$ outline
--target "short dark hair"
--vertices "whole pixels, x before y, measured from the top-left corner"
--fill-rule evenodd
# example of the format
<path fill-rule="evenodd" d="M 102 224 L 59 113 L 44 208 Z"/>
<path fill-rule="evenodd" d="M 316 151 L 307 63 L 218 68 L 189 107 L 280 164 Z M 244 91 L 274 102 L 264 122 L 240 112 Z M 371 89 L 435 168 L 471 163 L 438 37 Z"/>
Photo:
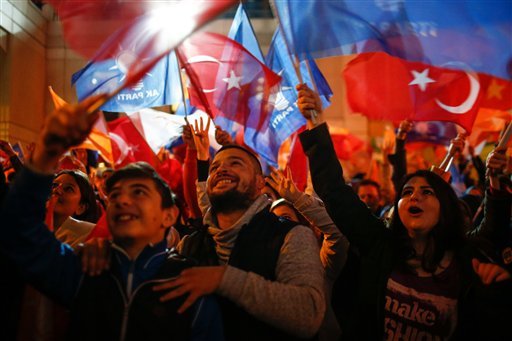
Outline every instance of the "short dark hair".
<path fill-rule="evenodd" d="M 275 188 L 270 184 L 269 179 L 271 179 L 271 176 L 265 176 L 265 187 L 269 188 L 271 192 L 275 195 L 276 199 L 276 200 L 280 198 L 281 198 L 281 196 Z"/>
<path fill-rule="evenodd" d="M 380 184 L 377 182 L 373 180 L 369 179 L 362 179 L 357 185 L 357 192 L 361 186 L 372 186 L 376 188 L 379 193 L 380 193 Z"/>
<path fill-rule="evenodd" d="M 107 194 L 111 192 L 115 184 L 121 180 L 128 179 L 152 179 L 162 198 L 162 208 L 168 208 L 175 205 L 175 196 L 167 183 L 156 171 L 152 166 L 145 162 L 137 162 L 131 163 L 120 169 L 114 171 L 111 177 L 106 182 L 106 190 Z"/>
<path fill-rule="evenodd" d="M 297 217 L 300 224 L 309 227 L 311 227 L 311 223 L 302 215 L 292 203 L 283 198 L 281 198 L 272 202 L 270 209 L 270 213 L 271 211 L 273 214 L 274 209 L 281 206 L 286 206 L 293 210 Z"/>
<path fill-rule="evenodd" d="M 240 150 L 244 152 L 251 157 L 251 158 L 255 163 L 257 172 L 260 174 L 263 174 L 262 167 L 260 162 L 256 154 L 250 150 L 241 146 L 237 144 L 228 144 L 223 146 L 217 151 L 215 155 L 217 155 L 223 151 L 230 149 L 236 149 Z"/>

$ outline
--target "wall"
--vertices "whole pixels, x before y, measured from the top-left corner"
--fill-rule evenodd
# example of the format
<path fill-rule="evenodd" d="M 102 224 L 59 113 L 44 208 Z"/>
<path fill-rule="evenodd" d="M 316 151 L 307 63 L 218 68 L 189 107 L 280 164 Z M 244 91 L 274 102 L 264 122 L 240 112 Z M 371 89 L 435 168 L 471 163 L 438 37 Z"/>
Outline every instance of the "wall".
<path fill-rule="evenodd" d="M 46 83 L 46 58 L 45 51 L 47 22 L 38 8 L 28 1 L 1 0 L 0 5 L 0 25 L 2 45 L 0 60 L 0 138 L 8 139 L 12 142 L 19 141 L 25 144 L 36 139 L 39 130 L 41 126 L 45 111 Z"/>

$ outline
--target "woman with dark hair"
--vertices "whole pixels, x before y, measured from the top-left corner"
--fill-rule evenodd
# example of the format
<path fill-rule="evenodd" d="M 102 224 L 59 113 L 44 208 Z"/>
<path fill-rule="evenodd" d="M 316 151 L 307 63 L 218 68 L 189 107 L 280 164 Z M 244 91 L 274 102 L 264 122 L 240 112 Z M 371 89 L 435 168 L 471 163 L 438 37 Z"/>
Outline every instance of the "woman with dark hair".
<path fill-rule="evenodd" d="M 62 170 L 56 176 L 53 182 L 52 194 L 47 203 L 48 217 L 49 227 L 52 228 L 56 236 L 59 240 L 67 243 L 74 247 L 85 240 L 99 218 L 101 213 L 93 188 L 86 174 L 78 170 Z"/>
<path fill-rule="evenodd" d="M 360 252 L 359 285 L 357 293 L 346 293 L 357 297 L 357 305 L 349 319 L 343 322 L 342 329 L 345 339 L 370 340 L 420 340 L 475 339 L 498 340 L 511 339 L 511 330 L 508 326 L 512 301 L 512 283 L 509 273 L 497 265 L 482 263 L 489 260 L 464 236 L 464 221 L 456 195 L 449 185 L 433 172 L 421 171 L 408 175 L 397 190 L 394 215 L 388 228 L 368 210 L 366 206 L 343 180 L 343 171 L 337 158 L 326 124 L 322 123 L 321 106 L 317 96 L 306 85 L 299 85 L 299 108 L 308 121 L 308 129 L 299 136 L 309 160 L 313 184 L 316 192 L 326 205 L 328 213 L 341 231 Z M 314 123 L 310 110 L 315 110 L 319 114 Z"/>
<path fill-rule="evenodd" d="M 56 176 L 54 181 L 54 185 L 63 182 L 58 179 L 64 175 L 68 175 L 73 178 L 79 190 L 80 198 L 79 204 L 82 205 L 82 208 L 78 210 L 73 214 L 73 218 L 93 223 L 97 222 L 99 218 L 101 211 L 98 206 L 97 203 L 93 187 L 87 175 L 81 171 L 77 170 L 61 170 Z"/>
<path fill-rule="evenodd" d="M 86 240 L 99 218 L 101 212 L 96 200 L 94 190 L 86 174 L 79 170 L 63 170 L 57 173 L 53 181 L 51 195 L 47 202 L 46 220 L 48 228 L 54 232 L 56 238 L 74 248 Z M 68 316 L 64 308 L 54 302 L 28 284 L 25 289 L 24 299 L 22 305 L 21 322 L 17 337 L 21 340 L 64 340 L 66 331 Z"/>
<path fill-rule="evenodd" d="M 432 274 L 436 272 L 444 257 L 453 252 L 460 250 L 464 243 L 464 221 L 462 212 L 459 205 L 459 200 L 450 185 L 437 175 L 429 171 L 420 170 L 405 177 L 400 188 L 394 204 L 398 214 L 394 214 L 389 226 L 397 242 L 398 249 L 401 253 L 399 257 L 405 269 L 419 266 L 421 270 Z"/>

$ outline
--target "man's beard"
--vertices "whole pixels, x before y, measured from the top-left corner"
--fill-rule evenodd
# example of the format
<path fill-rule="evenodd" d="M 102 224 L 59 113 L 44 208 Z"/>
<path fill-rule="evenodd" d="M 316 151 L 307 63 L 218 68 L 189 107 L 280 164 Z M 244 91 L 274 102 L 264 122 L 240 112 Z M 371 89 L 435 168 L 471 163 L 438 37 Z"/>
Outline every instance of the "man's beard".
<path fill-rule="evenodd" d="M 235 189 L 230 190 L 220 194 L 210 194 L 209 197 L 213 212 L 218 213 L 229 213 L 240 210 L 244 210 L 250 207 L 254 200 L 248 192 L 242 193 Z"/>

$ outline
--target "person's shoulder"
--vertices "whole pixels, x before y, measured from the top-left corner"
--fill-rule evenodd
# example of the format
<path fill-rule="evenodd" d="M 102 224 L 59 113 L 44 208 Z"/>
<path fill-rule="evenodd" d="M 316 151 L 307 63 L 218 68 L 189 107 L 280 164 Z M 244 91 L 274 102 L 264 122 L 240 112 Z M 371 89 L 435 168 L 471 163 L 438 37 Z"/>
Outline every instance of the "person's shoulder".
<path fill-rule="evenodd" d="M 96 225 L 96 224 L 85 221 L 79 220 L 72 217 L 68 217 L 64 222 L 59 229 L 60 230 L 66 230 L 73 231 L 75 235 L 84 235 L 90 233 Z"/>
<path fill-rule="evenodd" d="M 311 228 L 304 225 L 298 224 L 296 224 L 290 228 L 286 235 L 286 240 L 301 243 L 312 240 L 316 240 L 315 234 L 313 232 Z"/>
<path fill-rule="evenodd" d="M 72 217 L 69 217 L 63 224 L 62 226 L 70 227 L 74 227 L 91 228 L 95 226 L 97 224 L 89 222 L 76 219 Z"/>
<path fill-rule="evenodd" d="M 68 217 L 55 233 L 55 237 L 60 241 L 69 245 L 74 248 L 84 241 L 90 233 L 94 228 L 95 224 L 88 222 L 75 219 L 71 217 Z"/>
<path fill-rule="evenodd" d="M 297 223 L 295 223 L 295 225 L 291 227 L 290 231 L 287 233 L 298 234 L 305 234 L 309 235 L 314 233 L 313 232 L 311 228 L 307 226 Z"/>

